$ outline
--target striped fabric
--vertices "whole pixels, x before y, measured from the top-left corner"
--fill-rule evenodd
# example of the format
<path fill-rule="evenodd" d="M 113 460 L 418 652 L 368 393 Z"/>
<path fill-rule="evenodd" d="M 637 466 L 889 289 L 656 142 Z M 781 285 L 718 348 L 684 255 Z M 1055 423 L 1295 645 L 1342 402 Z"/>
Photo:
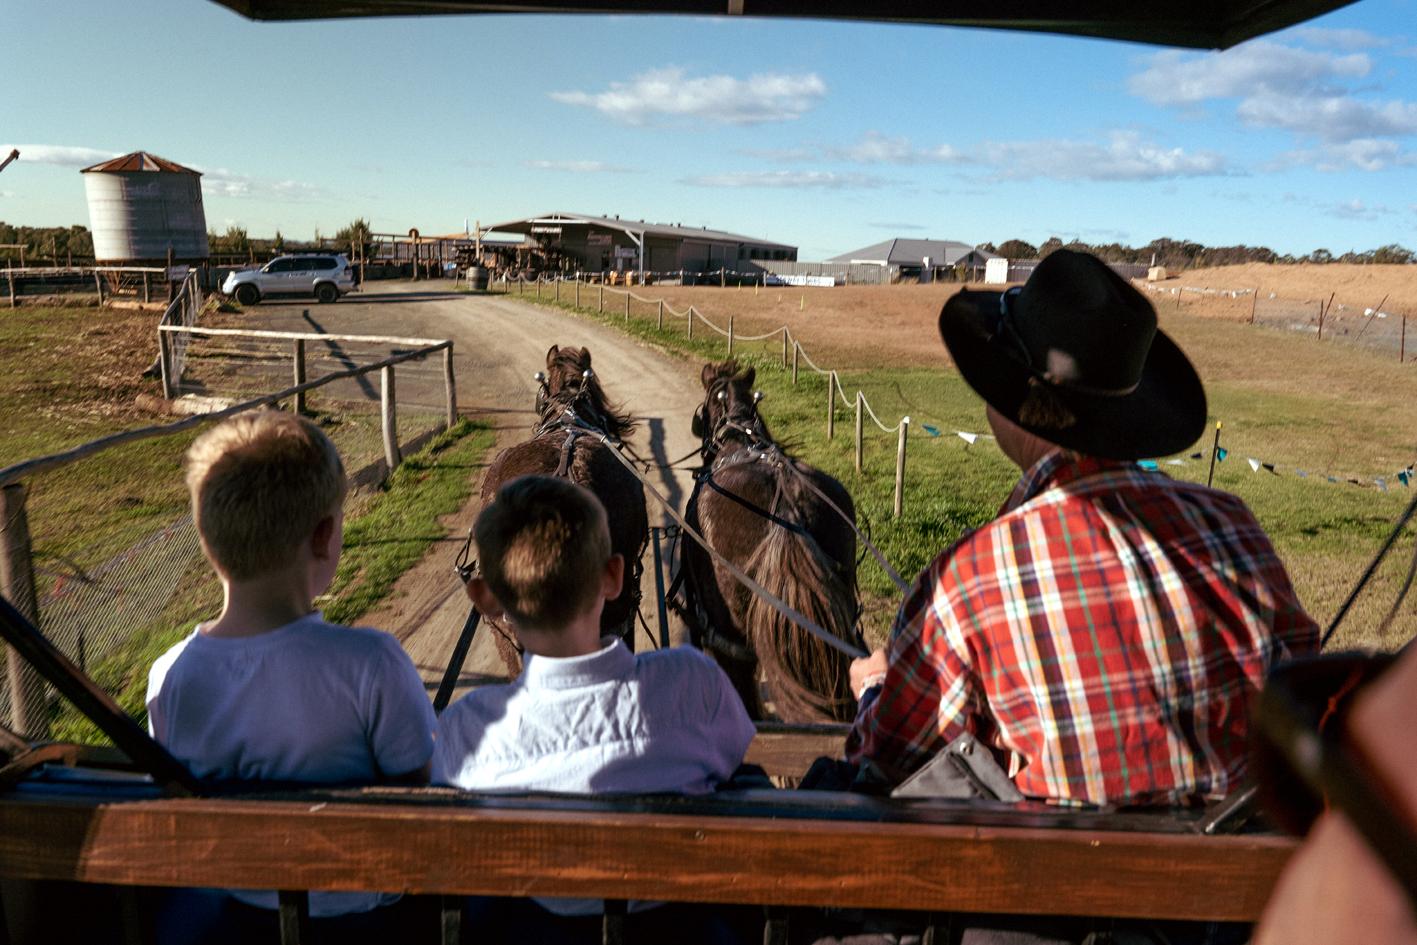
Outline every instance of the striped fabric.
<path fill-rule="evenodd" d="M 1247 702 L 1275 661 L 1318 650 L 1318 628 L 1303 610 L 1275 551 L 1249 510 L 1236 497 L 1122 463 L 1057 451 L 1048 454 L 1024 475 L 994 522 L 962 538 L 923 571 L 901 607 L 888 648 L 888 673 L 879 694 L 864 701 L 846 748 L 851 761 L 871 760 L 892 778 L 904 778 L 965 730 L 1012 761 L 1015 782 L 1024 795 L 1063 803 L 1174 804 L 1223 796 L 1238 784 L 1246 768 Z"/>

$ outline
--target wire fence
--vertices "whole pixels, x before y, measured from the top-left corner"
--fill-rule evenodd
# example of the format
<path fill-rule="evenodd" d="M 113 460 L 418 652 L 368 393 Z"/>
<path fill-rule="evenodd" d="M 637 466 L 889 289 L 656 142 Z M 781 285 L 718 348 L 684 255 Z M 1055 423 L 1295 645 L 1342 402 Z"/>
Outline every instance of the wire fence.
<path fill-rule="evenodd" d="M 204 559 L 190 512 L 182 470 L 183 453 L 207 422 L 201 415 L 115 437 L 138 437 L 106 447 L 101 440 L 0 471 L 6 515 L 0 516 L 0 579 L 13 602 L 18 585 L 29 584 L 38 626 L 65 656 L 117 696 L 127 689 L 140 695 L 146 679 L 134 676 L 199 620 L 220 609 L 221 590 Z M 186 371 L 174 379 L 179 410 L 240 412 L 279 395 L 282 405 L 303 410 L 329 435 L 341 453 L 353 487 L 377 484 L 402 457 L 445 428 L 456 407 L 452 384 L 449 342 L 343 336 L 318 342 L 175 325 L 163 330 L 186 339 Z M 10 685 L 0 686 L 0 714 L 32 738 L 71 736 L 61 712 L 58 730 L 48 732 L 48 697 L 32 675 L 11 669 Z M 293 365 L 296 344 L 310 352 L 299 367 Z M 13 691 L 34 704 L 14 706 Z"/>

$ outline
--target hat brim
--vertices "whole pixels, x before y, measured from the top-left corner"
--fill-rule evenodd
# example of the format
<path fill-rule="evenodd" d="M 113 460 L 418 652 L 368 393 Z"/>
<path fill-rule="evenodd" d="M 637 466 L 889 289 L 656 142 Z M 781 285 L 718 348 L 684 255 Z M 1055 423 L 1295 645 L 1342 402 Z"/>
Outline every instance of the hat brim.
<path fill-rule="evenodd" d="M 1192 364 L 1178 346 L 1159 329 L 1154 336 L 1137 388 L 1129 394 L 1118 396 L 1091 394 L 1054 386 L 1052 390 L 1077 418 L 1074 424 L 1063 430 L 1033 427 L 1019 420 L 1019 410 L 1028 392 L 1031 371 L 994 340 L 1001 293 L 963 290 L 948 300 L 940 313 L 938 326 L 943 341 L 964 380 L 994 409 L 1021 427 L 1053 443 L 1088 455 L 1125 460 L 1167 456 L 1185 450 L 1200 437 L 1206 425 L 1207 405 L 1203 386 Z"/>

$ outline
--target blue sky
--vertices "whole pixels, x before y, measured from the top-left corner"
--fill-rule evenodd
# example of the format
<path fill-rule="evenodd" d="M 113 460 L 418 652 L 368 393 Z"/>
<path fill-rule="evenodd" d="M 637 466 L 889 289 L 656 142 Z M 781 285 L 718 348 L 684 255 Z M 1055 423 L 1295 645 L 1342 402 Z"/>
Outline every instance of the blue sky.
<path fill-rule="evenodd" d="M 499 16 L 253 24 L 206 0 L 9 0 L 0 49 L 8 85 L 0 101 L 0 145 L 23 153 L 0 177 L 0 220 L 28 225 L 88 224 L 79 167 L 139 148 L 203 170 L 208 227 L 309 238 L 365 215 L 378 231 L 446 232 L 557 209 L 708 226 L 800 245 L 802 259 L 822 258 L 895 236 L 991 241 L 1060 237 L 1142 244 L 1161 235 L 1215 244 L 1264 244 L 1282 252 L 1364 249 L 1395 242 L 1417 248 L 1417 0 L 1364 0 L 1327 16 L 1222 53 L 1200 53 L 1076 38 L 928 27 L 692 18 Z"/>

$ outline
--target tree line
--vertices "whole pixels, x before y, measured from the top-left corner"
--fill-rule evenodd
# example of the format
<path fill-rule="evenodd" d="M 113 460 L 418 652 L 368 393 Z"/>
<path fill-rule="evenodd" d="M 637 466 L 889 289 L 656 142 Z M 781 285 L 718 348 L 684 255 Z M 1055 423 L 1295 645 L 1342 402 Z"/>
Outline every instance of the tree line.
<path fill-rule="evenodd" d="M 1160 237 L 1141 247 L 1131 247 L 1119 243 L 1089 244 L 1076 240 L 1066 242 L 1055 236 L 1037 246 L 1020 239 L 1010 239 L 996 245 L 984 242 L 978 248 L 1013 259 L 1040 259 L 1061 248 L 1089 252 L 1108 262 L 1163 266 L 1169 269 L 1187 269 L 1248 263 L 1315 264 L 1342 263 L 1371 264 L 1411 264 L 1417 261 L 1417 253 L 1395 243 L 1362 252 L 1351 250 L 1340 255 L 1323 247 L 1305 255 L 1280 254 L 1267 247 L 1242 245 L 1213 247 L 1190 241 Z"/>

